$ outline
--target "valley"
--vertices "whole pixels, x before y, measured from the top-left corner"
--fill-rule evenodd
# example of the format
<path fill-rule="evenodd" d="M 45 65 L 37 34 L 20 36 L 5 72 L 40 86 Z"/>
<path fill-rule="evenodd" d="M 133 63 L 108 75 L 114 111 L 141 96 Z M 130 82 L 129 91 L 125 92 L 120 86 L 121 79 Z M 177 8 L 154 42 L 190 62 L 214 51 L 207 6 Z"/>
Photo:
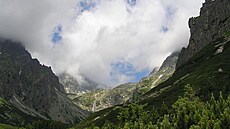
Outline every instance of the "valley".
<path fill-rule="evenodd" d="M 0 38 L 0 129 L 14 129 L 18 128 L 23 129 L 169 129 L 198 129 L 202 128 L 219 129 L 226 129 L 230 127 L 230 40 L 230 0 L 205 0 L 201 7 L 199 16 L 189 18 L 188 24 L 190 31 L 190 36 L 188 46 L 178 51 L 172 51 L 159 67 L 154 67 L 149 75 L 136 82 L 129 82 L 110 88 L 102 88 L 107 86 L 90 78 L 86 77 L 80 79 L 66 71 L 55 74 L 51 67 L 40 63 L 37 59 L 32 57 L 30 53 L 22 43 L 10 39 Z M 134 66 L 127 63 L 127 68 L 121 64 L 117 64 L 122 70 L 117 72 L 127 72 L 121 74 L 128 75 L 133 72 L 128 72 L 123 67 L 132 71 Z M 80 13 L 87 13 L 94 5 L 83 4 L 85 9 Z M 127 6 L 130 10 L 139 2 L 135 1 L 129 1 Z M 167 27 L 162 30 L 167 33 Z M 97 70 L 89 72 L 95 74 Z M 115 73 L 110 72 L 111 76 Z M 97 73 L 98 76 L 103 74 Z M 179 34 L 177 38 L 181 38 Z M 92 63 L 93 66 L 98 66 Z"/>

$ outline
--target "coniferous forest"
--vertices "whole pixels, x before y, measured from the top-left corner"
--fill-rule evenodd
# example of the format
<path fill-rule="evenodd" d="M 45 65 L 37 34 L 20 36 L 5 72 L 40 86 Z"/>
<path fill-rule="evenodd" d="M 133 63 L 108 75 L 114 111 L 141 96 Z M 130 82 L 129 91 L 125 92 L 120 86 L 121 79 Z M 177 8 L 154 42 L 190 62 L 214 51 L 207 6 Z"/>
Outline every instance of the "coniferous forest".
<path fill-rule="evenodd" d="M 41 0 L 37 1 L 23 0 L 0 0 L 0 129 L 230 129 L 230 0 L 179 0 L 175 1 L 167 0 L 59 0 Z"/>
<path fill-rule="evenodd" d="M 189 84 L 185 88 L 185 92 L 183 96 L 180 96 L 178 100 L 170 107 L 163 103 L 159 109 L 154 109 L 150 111 L 152 112 L 142 110 L 146 105 L 140 105 L 137 103 L 133 103 L 124 108 L 120 108 L 117 117 L 118 121 L 119 122 L 115 124 L 108 121 L 101 127 L 93 126 L 88 129 L 101 129 L 99 128 L 106 129 L 179 129 L 177 128 L 186 129 L 228 129 L 230 126 L 230 96 L 223 98 L 221 91 L 218 98 L 216 98 L 212 95 L 208 101 L 204 102 L 199 99 Z M 78 128 L 80 127 L 75 127 Z"/>

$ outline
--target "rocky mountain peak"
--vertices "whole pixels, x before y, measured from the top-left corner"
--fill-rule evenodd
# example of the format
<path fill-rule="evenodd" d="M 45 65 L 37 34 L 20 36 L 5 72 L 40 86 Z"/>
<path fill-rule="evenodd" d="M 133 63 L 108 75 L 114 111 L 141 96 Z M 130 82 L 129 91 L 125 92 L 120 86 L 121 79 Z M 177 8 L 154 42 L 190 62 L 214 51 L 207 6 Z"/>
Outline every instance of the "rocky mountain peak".
<path fill-rule="evenodd" d="M 50 119 L 60 121 L 66 123 L 74 123 L 75 121 L 79 121 L 85 117 L 86 117 L 87 113 L 75 105 L 67 98 L 65 93 L 64 88 L 59 82 L 58 77 L 52 72 L 51 68 L 40 64 L 37 59 L 32 59 L 30 54 L 20 43 L 16 43 L 12 41 L 8 40 L 1 39 L 0 42 L 0 97 L 5 99 L 14 105 L 18 109 L 23 112 L 27 114 L 45 119 Z"/>
<path fill-rule="evenodd" d="M 202 7 L 200 12 L 200 16 L 197 17 L 193 17 L 189 19 L 189 25 L 191 36 L 187 48 L 183 48 L 179 57 L 177 64 L 177 69 L 203 48 L 204 47 L 211 42 L 224 35 L 224 33 L 230 30 L 230 4 L 229 0 L 206 0 Z"/>
<path fill-rule="evenodd" d="M 75 78 L 69 74 L 68 73 L 64 73 L 60 75 L 59 74 L 59 79 L 61 84 L 63 85 L 66 92 L 67 93 L 76 93 L 82 91 L 82 90 L 79 84 Z"/>
<path fill-rule="evenodd" d="M 158 70 L 159 72 L 159 67 L 157 67 L 153 68 L 154 69 L 150 72 L 149 76 L 155 75 L 157 72 Z"/>
<path fill-rule="evenodd" d="M 169 68 L 175 69 L 179 54 L 179 52 L 174 52 L 166 58 L 162 64 L 162 65 L 159 70 L 162 70 L 166 67 L 171 67 Z"/>
<path fill-rule="evenodd" d="M 81 78 L 81 83 L 78 82 L 77 78 L 66 72 L 65 72 L 59 75 L 60 84 L 61 83 L 63 85 L 66 92 L 66 93 L 71 94 L 83 93 L 98 89 L 101 87 L 107 87 L 106 85 L 100 84 L 88 78 L 84 77 Z"/>

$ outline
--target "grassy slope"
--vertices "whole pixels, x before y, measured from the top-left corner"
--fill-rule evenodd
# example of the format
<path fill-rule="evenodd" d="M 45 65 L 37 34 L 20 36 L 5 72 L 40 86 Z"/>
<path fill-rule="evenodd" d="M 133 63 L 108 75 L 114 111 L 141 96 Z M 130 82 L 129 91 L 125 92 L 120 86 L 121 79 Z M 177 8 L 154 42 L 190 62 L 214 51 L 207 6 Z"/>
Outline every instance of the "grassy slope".
<path fill-rule="evenodd" d="M 88 93 L 83 94 L 79 96 L 78 95 L 73 99 L 75 103 L 76 103 L 82 108 L 87 110 L 91 110 L 93 102 L 96 101 L 96 110 L 100 110 L 117 105 L 130 101 L 131 101 L 135 98 L 133 98 L 134 94 L 144 94 L 150 90 L 154 87 L 171 77 L 175 70 L 174 65 L 176 65 L 176 59 L 174 58 L 178 58 L 174 52 L 174 56 L 170 55 L 166 60 L 164 60 L 168 62 L 164 62 L 160 70 L 159 70 L 154 74 L 144 78 L 138 83 L 129 83 L 123 84 L 112 89 L 100 89 L 92 91 Z M 175 61 L 171 61 L 174 59 Z"/>
<path fill-rule="evenodd" d="M 224 96 L 228 95 L 230 91 L 230 41 L 226 42 L 226 40 L 222 37 L 215 41 L 216 42 L 211 43 L 204 48 L 175 72 L 173 76 L 169 79 L 151 90 L 141 98 L 145 98 L 139 103 L 143 104 L 147 104 L 146 110 L 151 110 L 153 106 L 158 108 L 163 102 L 169 105 L 173 103 L 177 100 L 178 96 L 182 96 L 184 87 L 187 84 L 191 84 L 201 98 L 205 100 L 205 99 L 209 98 L 210 94 L 213 93 L 218 96 L 219 92 L 222 91 Z M 92 123 L 96 125 L 101 126 L 107 120 L 112 122 L 116 122 L 116 117 L 119 110 L 118 106 L 107 109 L 103 110 L 93 114 L 84 121 L 79 124 L 74 128 L 81 128 L 86 127 L 92 124 Z M 218 44 L 224 43 L 225 41 L 224 50 L 222 53 L 215 55 L 215 53 L 219 48 Z M 224 72 L 217 72 L 221 68 Z"/>
<path fill-rule="evenodd" d="M 78 97 L 73 99 L 76 103 L 84 109 L 90 110 L 92 109 L 92 105 L 95 100 L 96 102 L 96 110 L 99 110 L 104 109 L 110 107 L 114 105 L 117 105 L 126 101 L 132 96 L 132 93 L 135 89 L 135 84 L 132 85 L 128 84 L 124 84 L 124 86 L 122 85 L 112 89 L 100 89 L 92 91 L 88 93 L 86 93 Z"/>
<path fill-rule="evenodd" d="M 212 43 L 208 45 L 204 48 L 197 54 L 177 70 L 171 78 L 150 91 L 144 97 L 150 97 L 140 103 L 148 103 L 149 110 L 153 105 L 161 105 L 162 102 L 168 103 L 170 105 L 177 100 L 178 96 L 182 95 L 185 84 L 191 84 L 201 98 L 205 100 L 210 97 L 211 92 L 212 93 L 217 96 L 221 90 L 225 96 L 229 94 L 230 88 L 230 41 L 227 42 L 224 38 L 220 38 Z M 214 47 L 220 44 L 225 42 L 227 43 L 224 46 L 224 52 L 215 55 L 215 53 L 219 47 Z M 221 68 L 224 72 L 217 72 Z"/>
<path fill-rule="evenodd" d="M 22 126 L 35 120 L 40 120 L 37 118 L 24 113 L 17 109 L 9 103 L 3 99 L 1 97 L 0 99 L 0 123 L 8 124 L 18 126 Z"/>
<path fill-rule="evenodd" d="M 5 124 L 0 124 L 0 129 L 26 129 L 24 128 L 18 127 L 20 128 L 17 127 Z"/>

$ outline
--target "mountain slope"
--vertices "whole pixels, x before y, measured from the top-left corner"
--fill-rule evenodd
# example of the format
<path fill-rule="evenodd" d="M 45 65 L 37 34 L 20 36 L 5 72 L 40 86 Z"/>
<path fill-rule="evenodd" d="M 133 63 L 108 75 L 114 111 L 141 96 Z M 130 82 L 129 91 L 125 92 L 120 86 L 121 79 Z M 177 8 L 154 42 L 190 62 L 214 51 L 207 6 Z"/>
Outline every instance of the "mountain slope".
<path fill-rule="evenodd" d="M 135 91 L 137 83 L 127 83 L 118 86 L 112 89 L 99 89 L 88 92 L 79 96 L 76 95 L 73 99 L 74 102 L 78 105 L 84 109 L 91 111 L 98 111 L 112 106 L 121 104 L 127 101 L 133 96 L 133 92 Z M 93 106 L 93 105 L 95 105 L 94 109 Z"/>
<path fill-rule="evenodd" d="M 230 42 L 229 38 L 225 37 L 226 38 L 222 37 L 209 44 L 205 47 L 182 66 L 177 70 L 171 78 L 154 88 L 143 96 L 143 97 L 147 98 L 141 102 L 144 103 L 148 103 L 149 108 L 154 105 L 160 105 L 164 102 L 169 104 L 169 105 L 176 101 L 179 95 L 182 95 L 185 84 L 191 84 L 201 98 L 201 99 L 205 100 L 210 97 L 211 93 L 214 93 L 215 96 L 218 96 L 219 92 L 222 91 L 224 96 L 227 96 L 230 92 L 230 87 L 229 89 L 230 81 L 230 60 L 229 62 L 230 56 Z M 222 52 L 218 53 L 222 47 L 224 48 Z"/>
<path fill-rule="evenodd" d="M 91 91 L 97 89 L 99 87 L 106 87 L 105 85 L 101 85 L 87 78 L 82 77 L 82 80 L 83 82 L 79 84 L 76 78 L 70 74 L 66 72 L 59 75 L 60 84 L 61 83 L 63 85 L 66 92 L 66 93 L 71 94 L 79 94 Z"/>
<path fill-rule="evenodd" d="M 159 69 L 159 70 L 156 71 L 155 68 L 153 71 L 155 70 L 155 72 L 150 72 L 152 73 L 147 77 L 142 79 L 139 83 L 140 91 L 141 89 L 142 93 L 145 93 L 154 87 L 163 82 L 173 75 L 173 74 L 175 70 L 179 54 L 179 52 L 174 52 L 166 58 Z"/>
<path fill-rule="evenodd" d="M 213 92 L 214 96 L 219 96 L 221 90 L 224 97 L 228 96 L 230 93 L 230 36 L 229 22 L 224 22 L 217 17 L 213 19 L 214 15 L 219 15 L 219 12 L 224 12 L 221 16 L 224 21 L 228 21 L 230 16 L 229 14 L 230 10 L 230 1 L 228 0 L 214 1 L 210 0 L 206 0 L 206 3 L 205 3 L 200 16 L 193 19 L 206 19 L 206 22 L 199 23 L 195 26 L 190 26 L 194 33 L 191 33 L 191 37 L 190 42 L 188 48 L 183 49 L 179 57 L 179 63 L 177 63 L 177 69 L 174 73 L 169 79 L 155 87 L 145 94 L 141 96 L 141 99 L 138 104 L 145 105 L 144 110 L 151 111 L 154 109 L 159 109 L 163 103 L 171 106 L 178 98 L 178 97 L 183 95 L 184 91 L 184 87 L 189 84 L 193 87 L 196 93 L 202 100 L 206 100 L 210 97 Z M 119 114 L 119 105 L 111 108 L 103 110 L 93 114 L 89 117 L 83 122 L 75 127 L 86 127 L 91 125 L 92 123 L 101 127 L 104 123 L 107 120 L 113 123 L 117 123 L 118 121 L 116 116 Z M 208 34 L 210 33 L 217 33 L 215 38 L 204 40 L 202 35 Z M 203 41 L 195 44 L 191 39 L 195 37 Z M 186 50 L 190 51 L 188 55 L 184 51 Z M 207 29 L 212 32 L 207 33 Z"/>
<path fill-rule="evenodd" d="M 82 91 L 82 90 L 79 84 L 75 78 L 67 73 L 61 73 L 63 74 L 59 75 L 59 79 L 61 84 L 63 85 L 66 92 L 67 93 L 77 93 L 81 91 Z"/>
<path fill-rule="evenodd" d="M 177 64 L 177 68 L 178 68 L 191 58 L 193 56 L 198 53 L 201 49 L 211 42 L 214 41 L 223 35 L 230 30 L 230 7 L 229 0 L 204 0 L 206 1 L 200 11 L 200 16 L 196 17 L 193 17 L 189 19 L 189 25 L 191 36 L 189 40 L 189 44 L 187 48 L 183 48 L 179 57 Z"/>
<path fill-rule="evenodd" d="M 141 95 L 142 100 L 138 104 L 145 105 L 144 110 L 151 111 L 154 107 L 155 109 L 160 108 L 162 104 L 170 105 L 174 103 L 178 98 L 178 96 L 182 96 L 184 92 L 184 87 L 189 84 L 193 87 L 197 94 L 202 100 L 206 100 L 211 97 L 212 92 L 217 98 L 221 90 L 224 97 L 228 96 L 230 93 L 230 60 L 230 32 L 226 33 L 227 37 L 222 37 L 213 42 L 209 44 L 205 47 L 182 66 L 174 73 L 172 77 L 157 86 L 142 96 Z M 116 106 L 111 108 L 100 111 L 93 114 L 89 117 L 75 128 L 90 126 L 92 123 L 98 126 L 102 126 L 106 120 L 108 120 L 113 123 L 117 123 L 117 117 L 119 110 L 120 106 Z M 222 47 L 224 48 L 222 52 L 219 51 Z"/>
<path fill-rule="evenodd" d="M 0 123 L 10 124 L 16 126 L 22 126 L 26 123 L 32 123 L 30 122 L 39 120 L 39 118 L 37 117 L 32 116 L 29 114 L 23 112 L 14 107 L 14 106 L 5 100 L 1 98 L 0 99 Z"/>
<path fill-rule="evenodd" d="M 7 101 L 17 109 L 22 112 L 32 116 L 41 118 L 46 119 L 50 119 L 60 121 L 64 123 L 71 123 L 78 122 L 87 116 L 89 113 L 81 109 L 74 104 L 73 104 L 71 100 L 67 98 L 63 86 L 59 83 L 58 78 L 52 71 L 50 67 L 42 66 L 37 59 L 32 59 L 28 51 L 18 43 L 13 42 L 9 40 L 0 39 L 0 89 L 0 96 Z"/>
<path fill-rule="evenodd" d="M 69 98 L 72 98 L 75 103 L 84 109 L 91 111 L 94 109 L 97 111 L 114 106 L 115 105 L 119 105 L 124 103 L 128 103 L 134 101 L 136 96 L 139 95 L 143 94 L 150 90 L 152 88 L 171 77 L 175 69 L 179 53 L 175 52 L 168 56 L 160 68 L 160 69 L 155 70 L 155 72 L 151 74 L 147 77 L 143 78 L 140 82 L 136 83 L 128 83 L 120 85 L 112 89 L 99 89 L 88 92 L 84 94 L 79 95 L 79 94 L 75 95 L 71 94 Z M 93 105 L 95 105 L 94 107 L 93 109 Z"/>

